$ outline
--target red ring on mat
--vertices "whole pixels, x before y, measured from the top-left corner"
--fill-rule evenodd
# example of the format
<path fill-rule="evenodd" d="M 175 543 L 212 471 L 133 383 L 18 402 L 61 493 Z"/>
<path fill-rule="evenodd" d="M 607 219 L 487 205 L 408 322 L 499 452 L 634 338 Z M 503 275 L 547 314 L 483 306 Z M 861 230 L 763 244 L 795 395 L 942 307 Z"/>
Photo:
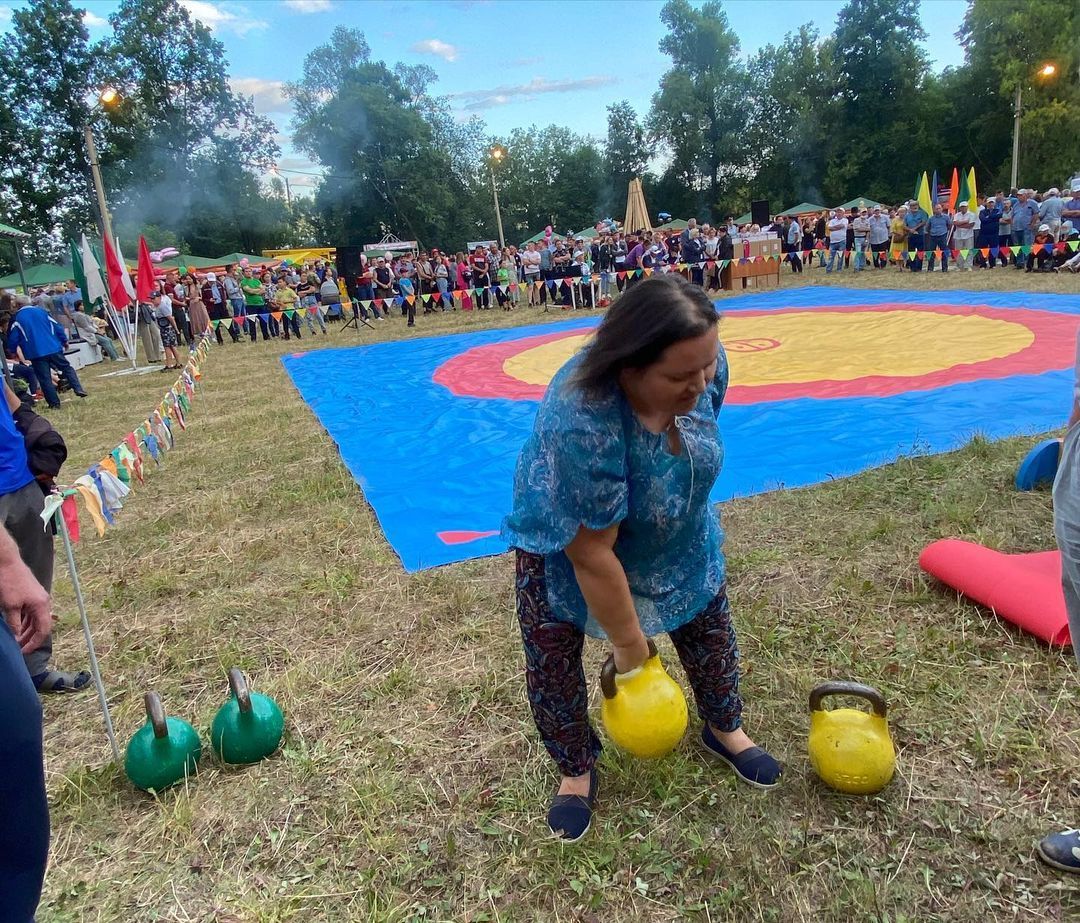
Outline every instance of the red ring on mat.
<path fill-rule="evenodd" d="M 740 385 L 734 381 L 727 390 L 726 403 L 743 404 L 798 398 L 883 397 L 985 379 L 997 379 L 1020 374 L 1040 374 L 1050 370 L 1072 368 L 1075 358 L 1075 342 L 1080 316 L 1025 308 L 1003 309 L 980 305 L 888 303 L 883 304 L 823 306 L 762 311 L 736 311 L 731 316 L 767 318 L 787 314 L 820 314 L 878 313 L 906 310 L 960 316 L 974 315 L 1025 325 L 1035 337 L 1030 345 L 1008 356 L 971 363 L 959 359 L 956 365 L 921 375 L 891 375 L 869 376 L 843 381 L 818 380 L 767 385 Z M 541 400 L 547 386 L 524 382 L 504 373 L 503 363 L 512 356 L 553 341 L 589 333 L 591 328 L 578 328 L 490 344 L 469 349 L 441 364 L 433 374 L 433 380 L 458 396 L 496 399 Z"/>

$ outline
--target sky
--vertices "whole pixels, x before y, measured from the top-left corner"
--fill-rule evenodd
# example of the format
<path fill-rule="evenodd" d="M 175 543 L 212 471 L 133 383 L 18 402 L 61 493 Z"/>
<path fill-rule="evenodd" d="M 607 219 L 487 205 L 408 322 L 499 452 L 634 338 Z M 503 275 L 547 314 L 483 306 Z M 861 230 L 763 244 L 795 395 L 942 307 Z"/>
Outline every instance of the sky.
<path fill-rule="evenodd" d="M 440 77 L 432 91 L 449 96 L 459 117 L 482 116 L 493 135 L 506 136 L 513 128 L 555 123 L 599 139 L 606 134 L 606 105 L 626 98 L 643 116 L 669 62 L 657 46 L 665 30 L 659 18 L 662 0 L 408 0 L 397 2 L 363 0 L 179 0 L 193 16 L 205 23 L 225 46 L 234 89 L 254 97 L 256 109 L 275 123 L 282 152 L 277 165 L 299 195 L 315 185 L 318 167 L 292 148 L 290 141 L 291 106 L 282 93 L 282 83 L 300 77 L 304 56 L 327 40 L 334 26 L 343 25 L 363 30 L 375 60 L 430 65 Z M 730 0 L 723 5 L 745 56 L 783 40 L 784 34 L 809 22 L 823 35 L 832 32 L 845 0 Z M 922 21 L 929 36 L 925 48 L 935 69 L 962 64 L 963 57 L 955 36 L 967 6 L 966 0 L 921 0 Z M 109 29 L 107 18 L 119 0 L 83 0 L 91 41 L 105 36 Z M 0 2 L 0 29 L 20 4 Z"/>

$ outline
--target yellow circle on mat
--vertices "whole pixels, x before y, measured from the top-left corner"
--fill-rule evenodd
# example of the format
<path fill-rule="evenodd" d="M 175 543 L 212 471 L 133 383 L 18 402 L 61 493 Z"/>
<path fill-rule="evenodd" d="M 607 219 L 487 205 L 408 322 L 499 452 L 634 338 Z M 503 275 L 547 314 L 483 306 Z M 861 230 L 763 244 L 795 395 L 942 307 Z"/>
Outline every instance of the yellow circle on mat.
<path fill-rule="evenodd" d="M 720 334 L 728 353 L 731 383 L 748 386 L 817 381 L 847 381 L 870 376 L 919 376 L 960 365 L 972 364 L 1011 355 L 1033 344 L 1034 334 L 1023 324 L 975 315 L 951 315 L 928 311 L 899 310 L 878 312 L 813 312 L 747 316 L 731 315 L 722 318 Z M 530 384 L 547 385 L 557 370 L 588 341 L 588 333 L 559 339 L 513 355 L 503 362 L 504 374 Z"/>

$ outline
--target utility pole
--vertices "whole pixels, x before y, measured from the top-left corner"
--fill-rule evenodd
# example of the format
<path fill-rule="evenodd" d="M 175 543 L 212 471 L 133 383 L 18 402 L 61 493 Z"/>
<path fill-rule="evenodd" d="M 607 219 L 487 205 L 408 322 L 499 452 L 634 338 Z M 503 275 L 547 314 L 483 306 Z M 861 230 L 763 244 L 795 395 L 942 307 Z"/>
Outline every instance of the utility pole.
<path fill-rule="evenodd" d="M 494 203 L 499 237 L 500 249 L 505 247 L 503 227 L 495 177 L 493 169 L 490 172 Z"/>
<path fill-rule="evenodd" d="M 1013 140 L 1010 189 L 1017 189 L 1018 173 L 1019 141 L 1022 106 L 1022 88 L 1019 82 L 1016 87 L 1014 108 Z"/>

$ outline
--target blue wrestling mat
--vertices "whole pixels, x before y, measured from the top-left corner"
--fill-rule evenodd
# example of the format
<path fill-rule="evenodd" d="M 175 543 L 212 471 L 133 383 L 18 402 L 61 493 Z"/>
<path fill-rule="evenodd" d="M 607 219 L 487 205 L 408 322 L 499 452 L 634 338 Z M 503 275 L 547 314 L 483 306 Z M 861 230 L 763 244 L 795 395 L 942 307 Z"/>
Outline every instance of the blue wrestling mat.
<path fill-rule="evenodd" d="M 845 477 L 908 455 L 953 451 L 979 432 L 991 439 L 1044 432 L 1063 425 L 1069 413 L 1080 297 L 1021 293 L 913 292 L 814 287 L 722 299 L 721 337 L 730 358 L 730 390 L 719 421 L 726 446 L 725 468 L 712 494 L 715 501 Z M 510 508 L 513 471 L 518 450 L 530 431 L 538 400 L 556 369 L 583 345 L 597 318 L 309 352 L 282 357 L 289 376 L 336 444 L 408 572 L 506 550 L 498 536 L 501 520 Z"/>

